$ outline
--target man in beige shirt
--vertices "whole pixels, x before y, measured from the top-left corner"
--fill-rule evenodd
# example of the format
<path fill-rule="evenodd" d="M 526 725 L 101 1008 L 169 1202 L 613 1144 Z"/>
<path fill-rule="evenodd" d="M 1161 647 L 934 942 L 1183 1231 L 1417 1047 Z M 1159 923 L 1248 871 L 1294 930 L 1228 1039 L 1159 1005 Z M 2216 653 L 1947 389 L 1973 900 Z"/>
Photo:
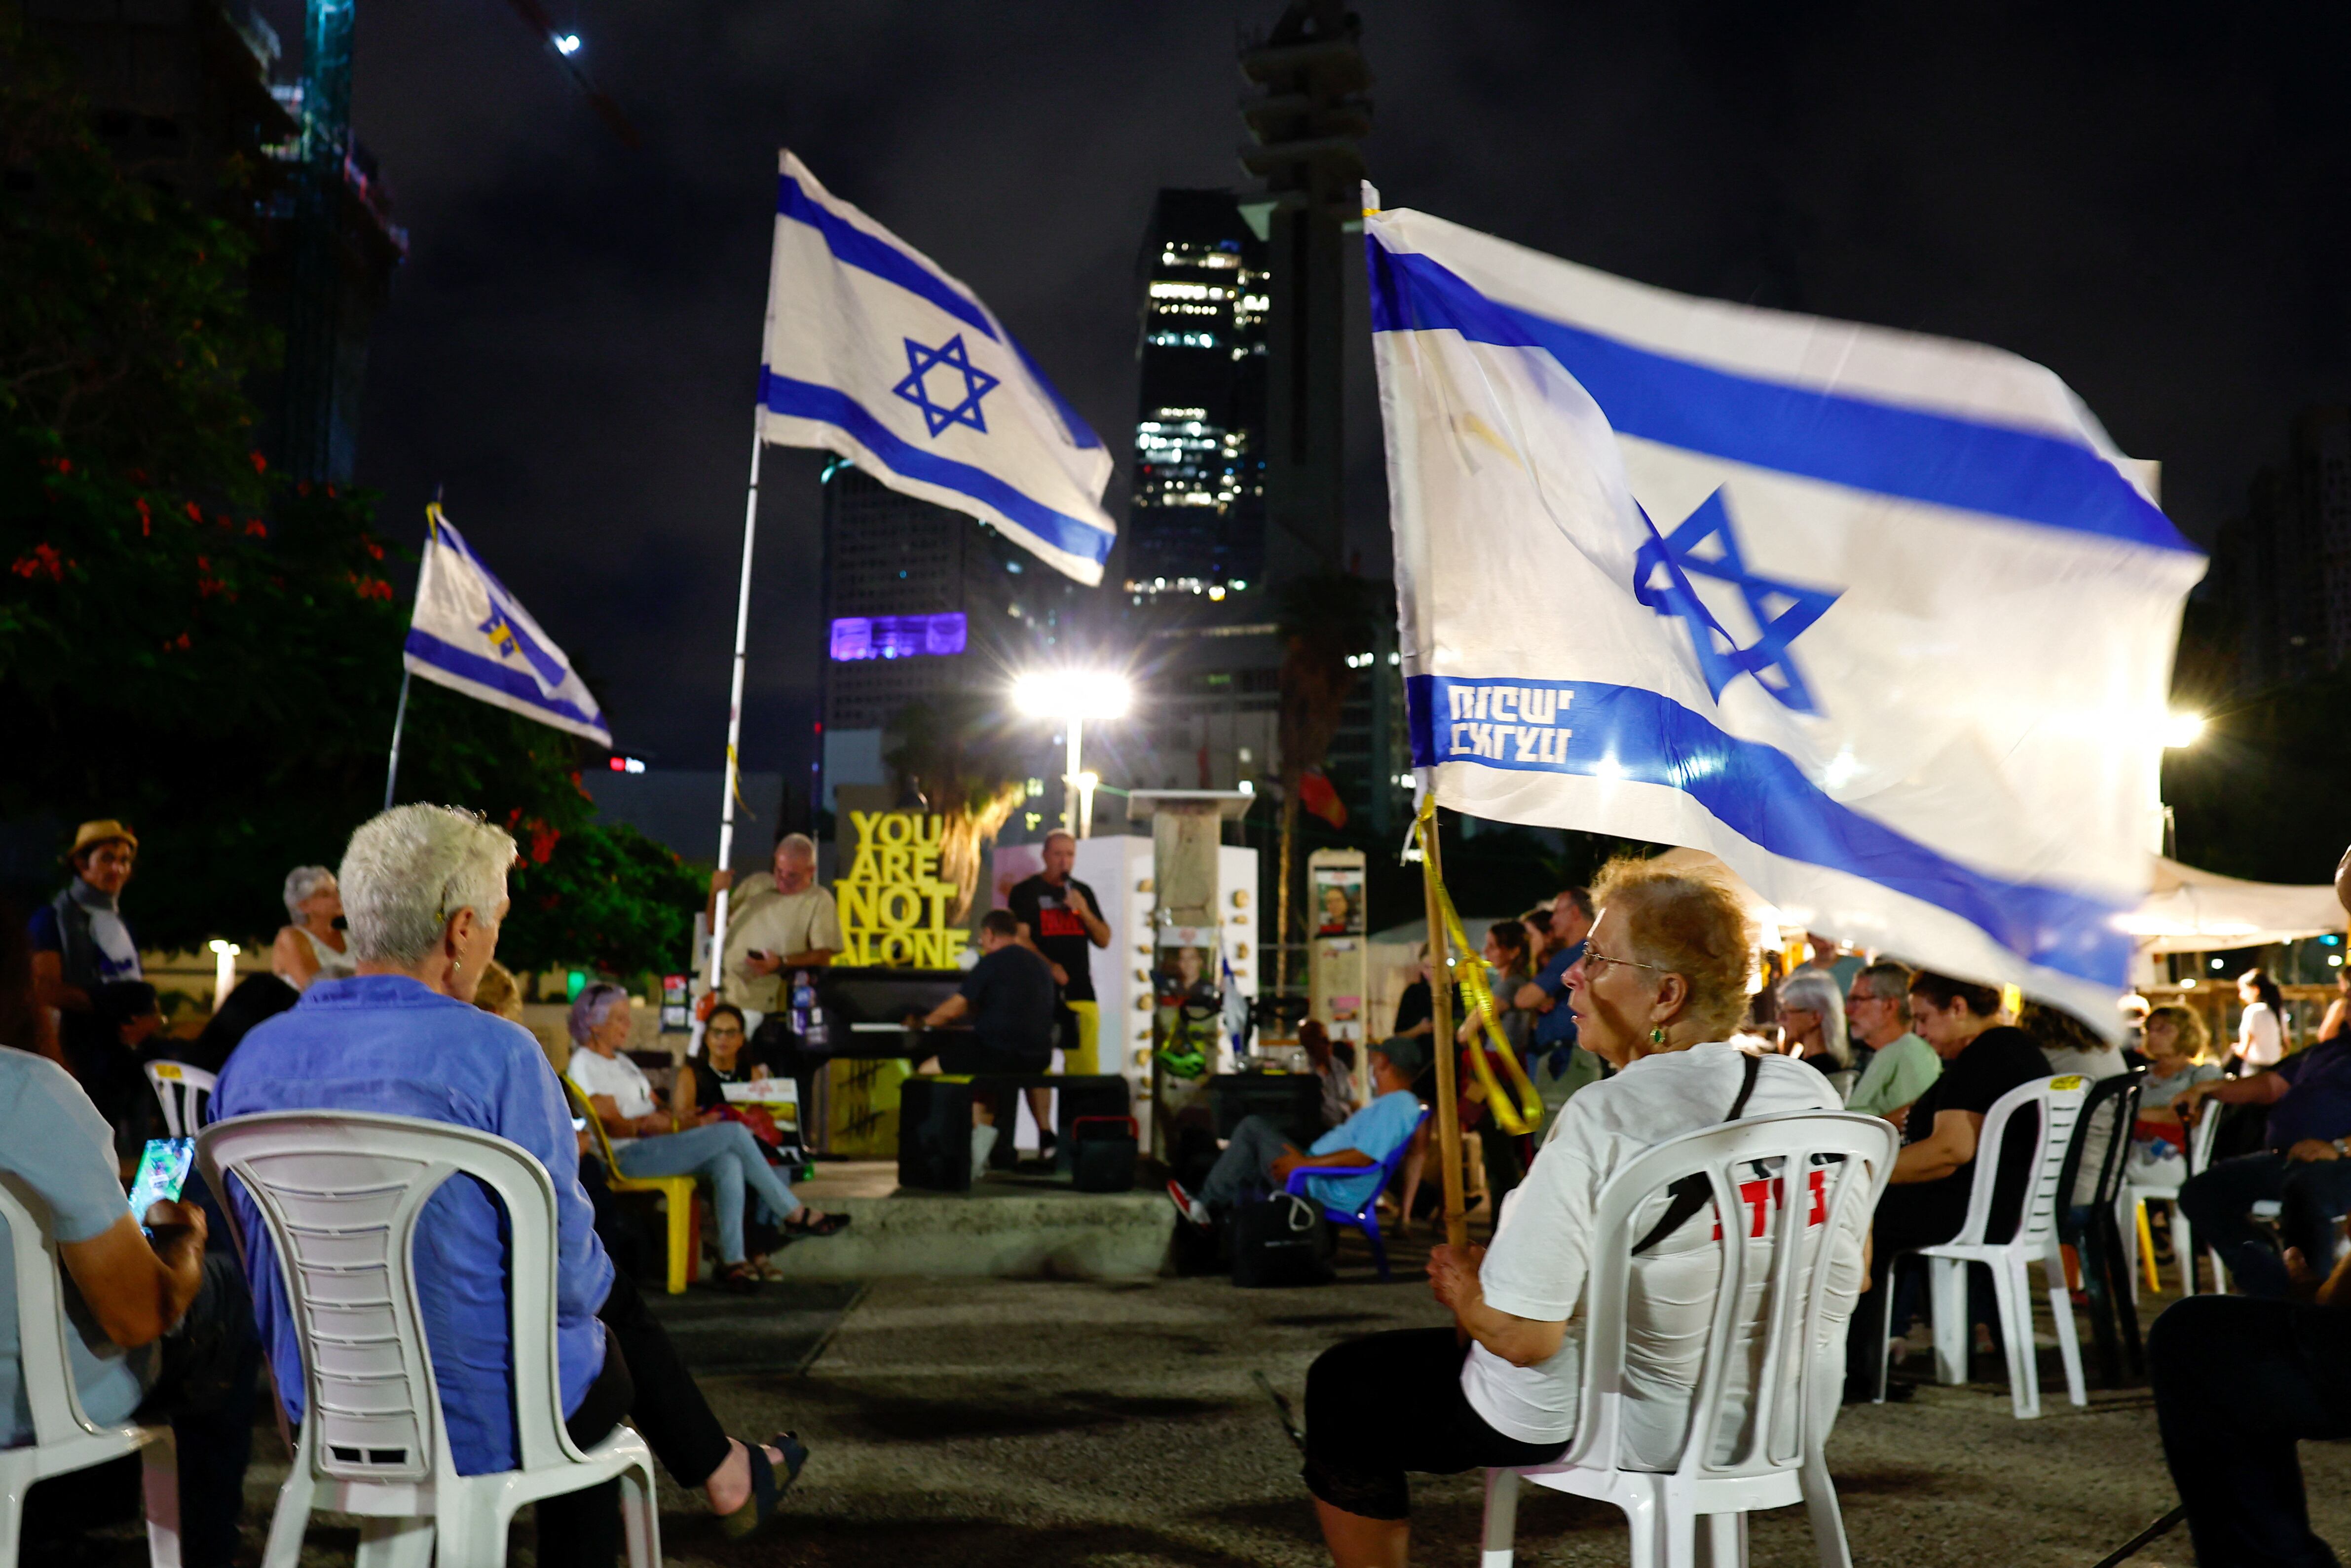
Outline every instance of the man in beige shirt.
<path fill-rule="evenodd" d="M 817 848 L 809 836 L 794 833 L 782 838 L 776 847 L 773 873 L 752 873 L 731 897 L 722 977 L 724 997 L 754 1015 L 751 1021 L 783 1006 L 781 974 L 791 969 L 826 967 L 844 946 L 832 894 L 816 883 Z M 711 911 L 714 920 L 716 892 L 731 884 L 731 872 L 722 869 L 713 874 Z"/>

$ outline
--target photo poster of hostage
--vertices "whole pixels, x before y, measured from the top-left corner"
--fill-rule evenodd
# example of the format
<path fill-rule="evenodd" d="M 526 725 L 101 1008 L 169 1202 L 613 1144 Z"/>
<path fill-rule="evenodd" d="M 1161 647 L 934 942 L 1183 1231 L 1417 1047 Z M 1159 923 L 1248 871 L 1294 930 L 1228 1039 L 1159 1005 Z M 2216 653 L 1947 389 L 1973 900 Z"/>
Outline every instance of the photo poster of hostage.
<path fill-rule="evenodd" d="M 1361 850 L 1317 850 L 1308 859 L 1315 925 L 1309 949 L 1309 1017 L 1320 1022 L 1332 1043 L 1344 1047 L 1356 1078 L 1357 1102 L 1361 1103 L 1369 1086 L 1364 1075 L 1365 1004 L 1369 978 L 1365 896 L 1365 856 Z"/>

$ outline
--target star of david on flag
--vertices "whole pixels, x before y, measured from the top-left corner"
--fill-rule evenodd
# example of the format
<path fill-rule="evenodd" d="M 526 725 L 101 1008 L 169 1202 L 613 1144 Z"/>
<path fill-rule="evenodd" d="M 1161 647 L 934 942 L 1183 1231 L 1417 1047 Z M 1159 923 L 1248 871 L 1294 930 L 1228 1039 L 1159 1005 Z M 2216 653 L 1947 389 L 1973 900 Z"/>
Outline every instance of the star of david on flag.
<path fill-rule="evenodd" d="M 999 384 L 998 379 L 971 365 L 962 335 L 958 334 L 938 348 L 928 348 L 910 337 L 904 341 L 910 372 L 892 389 L 894 394 L 914 404 L 923 413 L 934 439 L 954 424 L 965 424 L 984 434 L 987 431 L 980 407 L 981 399 Z M 943 404 L 934 400 L 926 379 L 935 367 L 942 367 L 961 379 L 960 395 L 954 402 Z"/>
<path fill-rule="evenodd" d="M 1071 578 L 1099 584 L 1116 534 L 1102 499 L 1114 465 L 1108 450 L 1003 325 L 967 287 L 859 209 L 828 192 L 796 157 L 781 153 L 758 409 L 761 441 L 832 451 L 890 488 L 978 517 Z"/>
<path fill-rule="evenodd" d="M 564 654 L 477 556 L 436 503 L 427 507 L 429 534 L 419 574 L 414 612 L 403 651 L 403 662 L 410 674 L 611 747 L 611 736 L 597 703 Z"/>
<path fill-rule="evenodd" d="M 1651 536 L 1635 559 L 1635 598 L 1661 614 L 1684 622 L 1711 695 L 1719 700 L 1730 682 L 1741 674 L 1750 674 L 1782 704 L 1799 713 L 1813 714 L 1817 708 L 1789 647 L 1836 601 L 1838 594 L 1772 578 L 1750 570 L 1745 562 L 1721 489 L 1718 488 L 1667 537 L 1659 534 L 1645 511 L 1640 515 Z M 1741 648 L 1689 580 L 1693 574 L 1735 586 L 1759 632 L 1755 641 Z"/>
<path fill-rule="evenodd" d="M 1386 442 L 1408 721 L 1417 777 L 1441 805 L 1495 821 L 1591 831 L 1709 852 L 1790 924 L 1980 983 L 2012 984 L 2114 1036 L 2134 950 L 2128 918 L 2149 888 L 2161 821 L 2158 768 L 2179 609 L 2205 562 L 2154 504 L 2155 468 L 2123 455 L 2073 392 L 2049 370 L 1986 346 L 1693 298 L 1601 274 L 1416 212 L 1384 211 L 1366 187 L 1366 263 Z"/>

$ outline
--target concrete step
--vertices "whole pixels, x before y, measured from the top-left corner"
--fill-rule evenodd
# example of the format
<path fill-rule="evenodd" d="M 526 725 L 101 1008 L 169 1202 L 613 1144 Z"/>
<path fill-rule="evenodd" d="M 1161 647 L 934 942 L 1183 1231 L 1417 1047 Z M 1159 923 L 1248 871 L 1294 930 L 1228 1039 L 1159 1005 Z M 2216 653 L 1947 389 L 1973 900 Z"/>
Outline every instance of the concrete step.
<path fill-rule="evenodd" d="M 1176 1216 L 1164 1194 L 1151 1189 L 1107 1195 L 1078 1192 L 1063 1178 L 993 1173 L 967 1194 L 901 1190 L 893 1162 L 820 1162 L 815 1178 L 794 1187 L 802 1200 L 819 1210 L 849 1214 L 852 1224 L 833 1237 L 796 1240 L 769 1260 L 788 1280 L 862 1280 L 896 1277 L 1125 1279 L 1156 1276 L 1165 1262 Z"/>

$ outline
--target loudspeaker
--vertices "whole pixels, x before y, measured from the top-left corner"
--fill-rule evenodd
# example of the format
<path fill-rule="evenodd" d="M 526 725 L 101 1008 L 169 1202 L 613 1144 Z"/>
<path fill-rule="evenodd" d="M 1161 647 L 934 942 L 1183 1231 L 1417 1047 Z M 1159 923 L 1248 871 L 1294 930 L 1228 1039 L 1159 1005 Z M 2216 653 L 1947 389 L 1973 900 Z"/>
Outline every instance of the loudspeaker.
<path fill-rule="evenodd" d="M 1089 1192 L 1125 1192 L 1134 1188 L 1139 1151 L 1139 1124 L 1131 1116 L 1081 1116 L 1070 1124 L 1068 1149 L 1071 1164 L 1073 1187 Z"/>
<path fill-rule="evenodd" d="M 901 1187 L 942 1191 L 969 1191 L 972 1179 L 972 1085 L 964 1082 L 947 1082 L 935 1077 L 916 1076 L 906 1079 L 900 1087 L 898 1177 Z"/>
<path fill-rule="evenodd" d="M 1289 1193 L 1276 1193 L 1262 1203 L 1245 1203 L 1234 1210 L 1231 1222 L 1231 1281 L 1236 1286 L 1249 1288 L 1303 1286 L 1327 1282 L 1335 1276 L 1329 1260 L 1333 1245 L 1318 1204 Z"/>

